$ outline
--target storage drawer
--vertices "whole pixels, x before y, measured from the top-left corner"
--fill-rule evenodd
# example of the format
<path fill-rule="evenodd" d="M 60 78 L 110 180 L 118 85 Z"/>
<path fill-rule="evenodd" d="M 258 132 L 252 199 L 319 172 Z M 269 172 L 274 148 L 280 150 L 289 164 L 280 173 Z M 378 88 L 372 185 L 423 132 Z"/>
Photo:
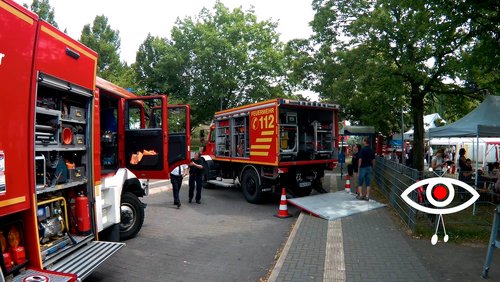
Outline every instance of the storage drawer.
<path fill-rule="evenodd" d="M 85 121 L 85 109 L 83 108 L 72 106 L 70 106 L 69 118 L 73 119 L 81 121 Z"/>

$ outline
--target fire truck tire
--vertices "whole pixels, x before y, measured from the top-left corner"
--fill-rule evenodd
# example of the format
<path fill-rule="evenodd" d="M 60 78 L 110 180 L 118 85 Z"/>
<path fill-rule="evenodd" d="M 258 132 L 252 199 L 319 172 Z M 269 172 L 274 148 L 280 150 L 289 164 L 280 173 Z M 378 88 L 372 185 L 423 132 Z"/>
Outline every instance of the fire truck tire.
<path fill-rule="evenodd" d="M 261 188 L 259 184 L 259 177 L 254 169 L 246 169 L 243 174 L 241 186 L 245 197 L 247 201 L 254 204 L 258 204 L 262 202 L 263 198 L 263 193 Z"/>
<path fill-rule="evenodd" d="M 121 200 L 121 204 L 120 208 L 121 212 L 120 233 L 120 240 L 126 240 L 135 237 L 142 227 L 144 220 L 144 209 L 142 204 L 138 197 L 132 193 L 128 192 L 122 195 Z"/>
<path fill-rule="evenodd" d="M 208 184 L 209 176 L 209 167 L 207 162 L 205 161 L 203 161 L 203 167 L 202 184 L 203 188 L 207 189 L 211 189 L 215 186 L 209 183 Z"/>

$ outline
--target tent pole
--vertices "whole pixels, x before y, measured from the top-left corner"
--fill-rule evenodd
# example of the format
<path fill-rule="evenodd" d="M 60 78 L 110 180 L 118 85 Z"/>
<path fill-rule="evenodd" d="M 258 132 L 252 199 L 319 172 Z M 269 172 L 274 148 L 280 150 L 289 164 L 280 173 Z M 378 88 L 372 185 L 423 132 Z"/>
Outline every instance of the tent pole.
<path fill-rule="evenodd" d="M 475 159 L 476 164 L 475 171 L 475 188 L 477 192 L 479 189 L 478 184 L 479 176 L 478 171 L 479 171 L 478 167 L 478 163 L 479 145 L 479 128 L 477 129 L 476 142 L 476 152 Z M 476 215 L 476 201 L 473 206 L 473 215 Z M 474 148 L 473 149 L 474 151 Z"/>

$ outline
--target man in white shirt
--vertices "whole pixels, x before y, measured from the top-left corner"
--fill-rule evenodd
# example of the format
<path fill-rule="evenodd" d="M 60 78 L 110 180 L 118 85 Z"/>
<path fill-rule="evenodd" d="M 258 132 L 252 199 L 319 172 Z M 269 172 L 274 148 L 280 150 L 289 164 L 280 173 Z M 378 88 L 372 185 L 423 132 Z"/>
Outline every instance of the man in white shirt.
<path fill-rule="evenodd" d="M 177 205 L 177 208 L 180 208 L 181 204 L 180 202 L 179 195 L 180 189 L 182 185 L 182 181 L 183 177 L 187 175 L 188 169 L 188 167 L 185 163 L 174 168 L 170 173 L 170 177 L 172 186 L 174 201 L 174 205 Z"/>

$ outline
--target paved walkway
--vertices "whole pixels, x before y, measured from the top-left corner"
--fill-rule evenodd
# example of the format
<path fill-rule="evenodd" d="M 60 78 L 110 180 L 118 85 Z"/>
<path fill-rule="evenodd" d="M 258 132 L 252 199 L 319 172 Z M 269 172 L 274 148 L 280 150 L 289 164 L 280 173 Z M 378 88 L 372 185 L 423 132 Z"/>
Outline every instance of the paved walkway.
<path fill-rule="evenodd" d="M 378 209 L 345 217 L 332 221 L 328 221 L 305 213 L 301 213 L 295 224 L 284 248 L 272 272 L 268 281 L 391 281 L 484 281 L 480 277 L 486 254 L 486 246 L 459 246 L 452 243 L 439 242 L 436 246 L 431 245 L 430 238 L 418 240 L 409 237 L 396 222 L 396 218 L 391 215 L 389 207 Z M 500 281 L 500 250 L 496 249 L 488 281 Z"/>
<path fill-rule="evenodd" d="M 403 233 L 398 230 L 385 208 L 354 215 L 333 221 L 329 221 L 302 213 L 299 217 L 285 248 L 272 273 L 269 281 L 435 281 L 432 275 L 424 266 L 405 238 Z"/>

